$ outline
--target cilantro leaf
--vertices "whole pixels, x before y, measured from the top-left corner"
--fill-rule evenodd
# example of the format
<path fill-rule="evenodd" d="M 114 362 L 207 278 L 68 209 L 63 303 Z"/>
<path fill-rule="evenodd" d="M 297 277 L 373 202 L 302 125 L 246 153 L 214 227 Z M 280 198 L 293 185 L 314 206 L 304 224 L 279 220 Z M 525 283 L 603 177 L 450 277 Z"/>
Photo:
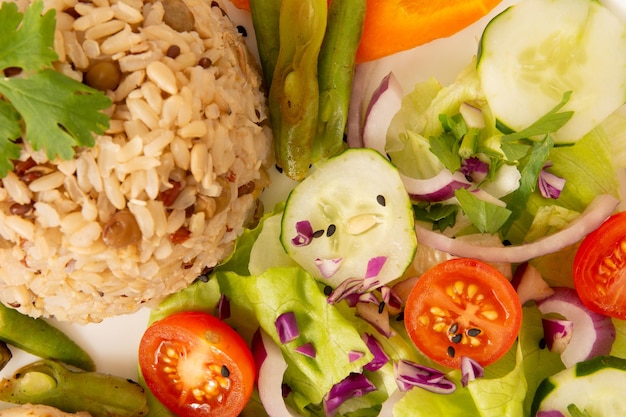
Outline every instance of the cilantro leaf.
<path fill-rule="evenodd" d="M 4 101 L 0 100 L 0 177 L 4 177 L 12 168 L 11 160 L 15 160 L 19 158 L 21 149 L 20 145 L 14 142 L 21 136 L 22 132 L 20 121 L 20 116 L 13 106 Z"/>
<path fill-rule="evenodd" d="M 35 150 L 45 149 L 48 158 L 53 159 L 58 156 L 63 159 L 71 159 L 74 154 L 73 145 L 92 146 L 96 142 L 91 132 L 101 135 L 108 126 L 108 116 L 100 112 L 110 106 L 111 102 L 104 94 L 51 69 L 47 69 L 25 77 L 17 77 L 0 80 L 0 93 L 4 95 L 21 115 L 26 125 L 25 140 L 31 143 Z"/>
<path fill-rule="evenodd" d="M 0 11 L 0 53 L 0 71 L 10 67 L 18 67 L 27 72 L 34 71 L 50 66 L 58 57 L 54 49 L 54 37 L 56 21 L 56 11 L 52 9 L 42 15 L 43 7 L 43 2 L 37 1 L 27 8 L 24 14 L 19 12 L 15 2 L 3 2 Z"/>
<path fill-rule="evenodd" d="M 487 233 L 492 234 L 497 233 L 506 222 L 511 215 L 511 210 L 480 199 L 475 196 L 468 190 L 462 188 L 455 191 L 455 195 L 462 209 L 480 233 Z"/>

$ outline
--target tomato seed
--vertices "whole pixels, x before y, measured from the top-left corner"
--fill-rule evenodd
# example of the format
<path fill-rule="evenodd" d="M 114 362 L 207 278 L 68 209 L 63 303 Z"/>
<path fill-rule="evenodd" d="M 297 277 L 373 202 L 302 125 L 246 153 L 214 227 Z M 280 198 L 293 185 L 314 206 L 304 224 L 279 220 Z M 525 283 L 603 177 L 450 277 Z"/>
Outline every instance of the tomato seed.
<path fill-rule="evenodd" d="M 458 323 L 453 323 L 450 327 L 447 333 L 454 334 L 458 331 Z"/>
<path fill-rule="evenodd" d="M 460 343 L 463 337 L 462 334 L 454 334 L 456 335 L 452 336 L 450 340 L 454 343 L 456 344 Z"/>
<path fill-rule="evenodd" d="M 450 346 L 447 349 L 447 353 L 450 358 L 454 358 L 456 352 L 455 351 L 454 347 Z"/>
<path fill-rule="evenodd" d="M 467 333 L 467 335 L 471 337 L 475 337 L 481 334 L 481 330 L 477 328 L 470 328 L 472 329 L 468 329 L 466 333 Z"/>

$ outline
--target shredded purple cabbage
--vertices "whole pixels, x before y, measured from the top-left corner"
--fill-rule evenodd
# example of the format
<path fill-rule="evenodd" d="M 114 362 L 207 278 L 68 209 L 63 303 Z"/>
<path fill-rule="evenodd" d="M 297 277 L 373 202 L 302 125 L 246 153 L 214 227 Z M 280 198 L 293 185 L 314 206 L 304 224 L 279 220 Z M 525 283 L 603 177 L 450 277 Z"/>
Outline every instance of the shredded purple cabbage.
<path fill-rule="evenodd" d="M 295 348 L 295 351 L 311 358 L 315 358 L 316 356 L 316 350 L 313 344 L 309 342 Z"/>
<path fill-rule="evenodd" d="M 281 344 L 285 344 L 299 337 L 299 331 L 295 315 L 293 312 L 287 312 L 280 315 L 275 321 L 275 325 Z"/>
<path fill-rule="evenodd" d="M 397 386 L 402 391 L 407 391 L 415 387 L 419 387 L 435 393 L 450 394 L 456 390 L 456 384 L 452 381 L 448 379 L 444 373 L 436 369 L 417 364 L 407 360 L 400 360 L 394 363 L 394 370 Z"/>
<path fill-rule="evenodd" d="M 354 362 L 354 361 L 358 360 L 364 356 L 365 356 L 365 352 L 351 350 L 351 351 L 348 352 L 348 359 L 350 363 Z"/>
<path fill-rule="evenodd" d="M 296 226 L 295 224 L 297 234 L 291 241 L 294 246 L 306 246 L 310 244 L 313 238 L 314 231 L 310 222 L 306 220 L 296 222 Z"/>
<path fill-rule="evenodd" d="M 565 417 L 565 416 L 561 411 L 555 410 L 551 410 L 547 411 L 539 411 L 536 413 L 536 417 Z"/>
<path fill-rule="evenodd" d="M 369 260 L 367 266 L 365 276 L 366 279 L 378 276 L 383 267 L 386 262 L 387 258 L 386 256 L 377 256 L 379 257 L 374 257 Z"/>
<path fill-rule="evenodd" d="M 364 369 L 373 372 L 379 369 L 389 362 L 389 358 L 376 338 L 371 335 L 366 333 L 362 336 L 368 348 L 373 355 L 373 359 L 369 363 L 364 366 Z"/>
<path fill-rule="evenodd" d="M 460 366 L 462 375 L 461 382 L 463 387 L 467 386 L 469 382 L 484 376 L 484 369 L 478 362 L 471 358 L 464 355 L 461 359 L 461 364 Z"/>
<path fill-rule="evenodd" d="M 542 169 L 539 176 L 538 181 L 538 187 L 542 196 L 545 198 L 550 198 L 555 199 L 559 198 L 560 194 L 564 187 L 566 182 L 564 178 L 559 177 L 547 171 L 547 168 L 551 167 L 553 163 L 547 162 Z"/>
<path fill-rule="evenodd" d="M 327 259 L 316 258 L 315 263 L 322 276 L 326 278 L 329 278 L 335 274 L 338 270 L 343 262 L 343 258 L 339 258 Z"/>
<path fill-rule="evenodd" d="M 376 390 L 376 386 L 367 379 L 363 374 L 351 373 L 350 375 L 340 382 L 334 385 L 325 397 L 323 402 L 326 417 L 327 416 L 333 417 L 342 403 L 353 397 L 360 397 L 368 393 Z"/>

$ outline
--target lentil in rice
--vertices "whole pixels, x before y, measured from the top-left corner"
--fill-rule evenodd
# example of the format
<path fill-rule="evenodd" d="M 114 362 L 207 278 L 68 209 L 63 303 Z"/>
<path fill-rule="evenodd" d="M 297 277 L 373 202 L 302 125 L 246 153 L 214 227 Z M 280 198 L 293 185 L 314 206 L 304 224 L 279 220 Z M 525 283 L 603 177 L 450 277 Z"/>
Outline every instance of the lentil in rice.
<path fill-rule="evenodd" d="M 109 129 L 96 139 L 96 147 L 78 149 L 73 160 L 48 160 L 43 152 L 34 152 L 26 143 L 12 173 L 0 181 L 0 301 L 28 315 L 81 323 L 96 322 L 109 316 L 130 313 L 183 288 L 230 253 L 235 240 L 255 211 L 259 194 L 268 182 L 266 170 L 271 154 L 271 134 L 267 126 L 267 114 L 259 70 L 247 50 L 242 37 L 216 0 L 44 0 L 45 10 L 57 9 L 55 48 L 59 56 L 55 69 L 79 81 L 88 82 L 95 66 L 107 72 L 109 84 L 103 86 L 114 105 L 108 110 L 111 120 Z M 186 19 L 171 19 L 171 8 L 184 12 Z M 22 11 L 31 0 L 0 0 L 15 1 Z"/>

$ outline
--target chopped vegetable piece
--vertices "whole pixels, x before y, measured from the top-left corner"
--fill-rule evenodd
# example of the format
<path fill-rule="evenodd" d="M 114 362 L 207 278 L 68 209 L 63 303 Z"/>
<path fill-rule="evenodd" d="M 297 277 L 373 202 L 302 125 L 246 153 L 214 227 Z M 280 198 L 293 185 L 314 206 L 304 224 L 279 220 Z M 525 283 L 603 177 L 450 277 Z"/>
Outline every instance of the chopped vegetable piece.
<path fill-rule="evenodd" d="M 370 61 L 424 44 L 433 40 L 449 36 L 463 29 L 484 16 L 500 2 L 500 0 L 477 0 L 431 1 L 409 2 L 401 0 L 388 0 L 384 1 L 370 0 L 367 4 L 367 11 L 364 29 L 357 55 L 357 62 Z"/>
<path fill-rule="evenodd" d="M 576 253 L 573 266 L 574 283 L 579 296 L 585 306 L 598 313 L 621 319 L 626 319 L 626 299 L 623 295 L 626 290 L 626 280 L 623 275 L 626 268 L 623 255 L 626 248 L 626 212 L 620 212 L 611 216 L 594 231 L 588 234 L 583 240 Z"/>
<path fill-rule="evenodd" d="M 376 390 L 376 386 L 369 381 L 363 374 L 352 373 L 347 377 L 333 387 L 324 399 L 324 407 L 325 415 L 331 417 L 335 415 L 340 405 L 347 400 L 353 397 L 359 397 Z"/>
<path fill-rule="evenodd" d="M 560 101 L 563 94 L 572 90 L 572 97 L 564 108 L 575 112 L 570 121 L 553 134 L 556 143 L 572 143 L 578 140 L 624 103 L 626 95 L 626 73 L 622 70 L 626 65 L 626 39 L 623 35 L 626 24 L 596 0 L 526 0 L 512 6 L 492 20 L 483 32 L 478 59 L 478 71 L 486 98 L 495 116 L 504 125 L 514 130 L 525 128 Z"/>
<path fill-rule="evenodd" d="M 397 170 L 381 155 L 372 149 L 348 149 L 339 155 L 315 165 L 314 171 L 290 193 L 283 213 L 281 231 L 281 243 L 289 255 L 313 276 L 334 287 L 349 279 L 355 279 L 354 285 L 361 286 L 363 292 L 379 287 L 400 276 L 412 261 L 416 246 L 412 207 Z M 324 231 L 320 234 L 312 233 L 307 245 L 295 244 L 293 239 L 302 235 L 305 229 L 311 231 Z M 372 245 L 371 242 L 385 242 L 385 245 Z M 302 222 L 308 222 L 309 226 L 303 229 Z M 394 204 L 386 204 L 387 200 Z"/>
<path fill-rule="evenodd" d="M 90 355 L 79 346 L 63 332 L 43 319 L 37 319 L 24 315 L 13 309 L 0 304 L 0 340 L 34 355 L 46 359 L 54 359 L 87 371 L 95 371 L 95 365 Z"/>
<path fill-rule="evenodd" d="M 327 24 L 327 6 L 325 0 L 283 0 L 280 7 L 279 28 L 279 51 L 269 92 L 268 103 L 271 122 L 274 134 L 275 152 L 278 165 L 290 179 L 301 180 L 306 176 L 313 158 L 313 142 L 317 126 L 319 103 L 319 91 L 317 63 Z"/>
<path fill-rule="evenodd" d="M 318 63 L 319 108 L 317 134 L 315 139 L 317 152 L 316 158 L 326 159 L 339 153 L 344 147 L 344 135 L 348 118 L 348 112 L 355 65 L 355 58 L 363 27 L 366 11 L 366 0 L 332 0 L 329 5 L 327 27 L 320 53 Z"/>
<path fill-rule="evenodd" d="M 94 417 L 139 417 L 147 413 L 145 392 L 139 384 L 124 378 L 93 372 L 77 372 L 69 370 L 56 361 L 43 360 L 25 366 L 16 371 L 12 378 L 2 380 L 0 388 L 0 401 L 18 404 L 43 404 L 55 407 L 67 412 L 87 411 Z"/>
<path fill-rule="evenodd" d="M 626 397 L 623 393 L 623 388 L 626 384 L 626 359 L 610 356 L 599 356 L 587 361 L 581 362 L 554 375 L 542 381 L 537 390 L 532 405 L 531 415 L 546 416 L 557 415 L 543 412 L 560 412 L 564 415 L 569 415 L 570 405 L 574 404 L 579 410 L 585 410 L 592 417 L 610 417 L 624 415 L 626 411 Z"/>
<path fill-rule="evenodd" d="M 498 271 L 487 264 L 476 260 L 464 258 L 457 258 L 439 264 L 426 271 L 417 281 L 407 300 L 404 313 L 405 326 L 411 339 L 424 354 L 434 361 L 447 367 L 460 369 L 463 356 L 471 358 L 483 366 L 493 363 L 507 352 L 515 341 L 521 327 L 522 309 L 514 289 L 506 278 Z"/>
<path fill-rule="evenodd" d="M 185 312 L 174 314 L 153 323 L 144 333 L 139 346 L 139 363 L 142 375 L 148 387 L 159 401 L 180 417 L 226 416 L 235 417 L 241 412 L 252 393 L 255 377 L 255 368 L 252 354 L 245 342 L 232 328 L 212 315 L 201 312 Z"/>
<path fill-rule="evenodd" d="M 36 2 L 29 6 L 24 13 L 19 12 L 15 2 L 3 2 L 0 11 L 0 21 L 6 36 L 0 37 L 0 72 L 10 68 L 20 68 L 23 74 L 18 77 L 0 77 L 0 94 L 6 100 L 0 107 L 0 119 L 3 123 L 0 133 L 0 177 L 4 177 L 13 167 L 12 161 L 19 158 L 21 145 L 16 142 L 20 137 L 36 150 L 44 150 L 49 160 L 56 158 L 69 159 L 74 155 L 74 146 L 94 146 L 95 140 L 93 133 L 100 134 L 108 127 L 109 117 L 100 111 L 112 105 L 110 99 L 101 92 L 64 75 L 51 68 L 52 63 L 58 58 L 54 50 L 56 15 L 54 8 L 42 15 L 43 2 Z M 22 133 L 22 121 L 26 127 Z"/>
<path fill-rule="evenodd" d="M 402 359 L 394 363 L 394 373 L 398 386 L 401 391 L 407 391 L 415 387 L 419 387 L 436 393 L 447 394 L 454 392 L 457 389 L 455 383 L 447 378 L 445 374 L 441 371 L 406 360 Z"/>
<path fill-rule="evenodd" d="M 276 320 L 275 324 L 277 333 L 282 344 L 284 344 L 294 340 L 300 336 L 295 315 L 293 312 L 288 312 L 280 315 Z"/>
<path fill-rule="evenodd" d="M 464 388 L 471 381 L 477 378 L 484 376 L 484 368 L 476 361 L 468 357 L 461 357 L 461 368 L 462 376 L 461 381 Z"/>
<path fill-rule="evenodd" d="M 281 0 L 238 0 L 234 5 L 245 8 L 251 12 L 252 21 L 257 42 L 257 46 L 265 84 L 265 89 L 269 92 L 280 48 L 279 27 Z"/>

